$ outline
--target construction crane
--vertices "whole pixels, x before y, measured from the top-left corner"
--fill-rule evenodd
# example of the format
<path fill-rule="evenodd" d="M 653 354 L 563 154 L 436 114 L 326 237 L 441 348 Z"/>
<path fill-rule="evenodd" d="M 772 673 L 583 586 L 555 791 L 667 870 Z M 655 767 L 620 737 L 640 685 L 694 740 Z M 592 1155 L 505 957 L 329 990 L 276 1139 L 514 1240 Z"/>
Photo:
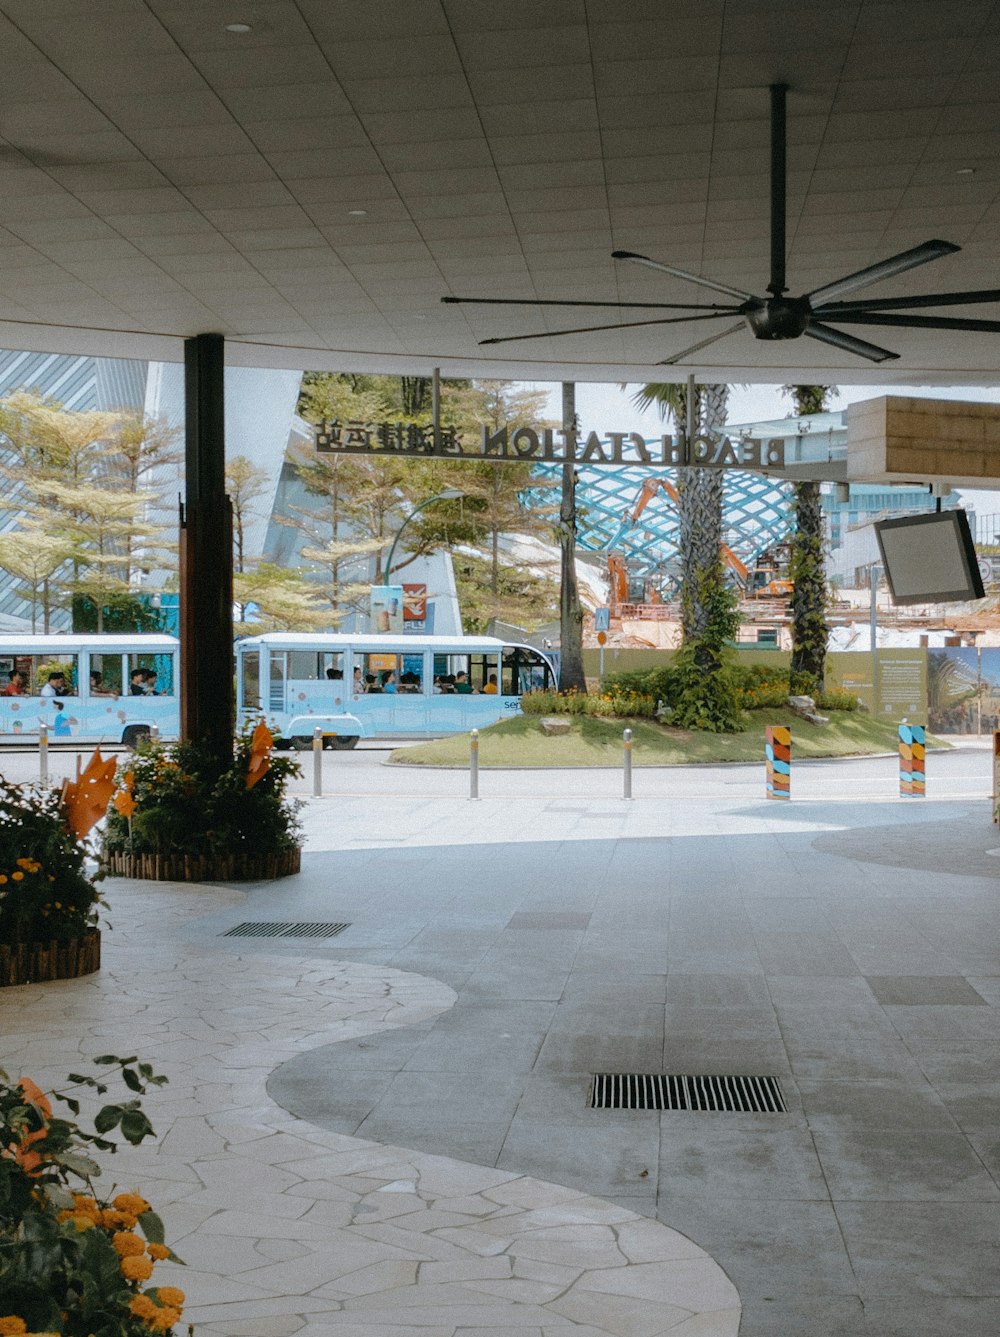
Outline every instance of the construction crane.
<path fill-rule="evenodd" d="M 623 513 L 621 524 L 608 544 L 609 603 L 614 608 L 624 603 L 644 601 L 631 598 L 629 574 L 625 561 L 613 551 L 623 537 L 638 521 L 646 507 L 658 491 L 663 491 L 677 506 L 681 500 L 678 489 L 669 479 L 651 475 L 644 480 L 632 506 Z M 755 599 L 789 598 L 794 591 L 794 583 L 780 572 L 780 554 L 787 544 L 760 554 L 751 570 L 726 543 L 720 543 L 720 559 L 733 573 L 745 597 Z"/>

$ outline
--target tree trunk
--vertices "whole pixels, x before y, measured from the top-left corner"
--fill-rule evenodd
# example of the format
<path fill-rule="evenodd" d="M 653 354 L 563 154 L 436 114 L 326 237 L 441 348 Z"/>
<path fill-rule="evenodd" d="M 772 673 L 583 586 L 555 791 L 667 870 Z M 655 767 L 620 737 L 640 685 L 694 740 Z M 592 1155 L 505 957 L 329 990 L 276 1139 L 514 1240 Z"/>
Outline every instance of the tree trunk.
<path fill-rule="evenodd" d="M 815 690 L 823 691 L 829 628 L 826 618 L 826 579 L 824 549 L 824 531 L 820 484 L 812 480 L 794 486 L 794 508 L 795 526 L 792 542 L 790 576 L 794 582 L 791 610 L 793 647 L 791 662 L 791 674 L 805 674 L 814 680 Z M 796 385 L 787 387 L 792 393 L 796 410 L 801 415 L 823 412 L 829 391 L 827 386 Z"/>
<path fill-rule="evenodd" d="M 580 605 L 575 563 L 576 537 L 575 464 L 569 444 L 571 437 L 567 441 L 567 459 L 562 468 L 562 486 L 559 523 L 559 536 L 561 560 L 560 603 L 560 625 L 561 657 L 559 686 L 561 691 L 586 691 L 582 647 L 582 610 Z M 564 383 L 562 388 L 563 430 L 571 434 L 575 428 L 575 387 L 573 383 Z"/>
<path fill-rule="evenodd" d="M 820 502 L 820 484 L 815 481 L 796 483 L 794 491 L 795 530 L 792 549 L 791 575 L 794 581 L 792 601 L 792 623 L 793 645 L 791 668 L 792 674 L 806 674 L 815 680 L 816 689 L 822 691 L 824 683 L 826 653 L 829 631 L 826 615 L 826 583 L 823 547 L 823 515 Z"/>
<path fill-rule="evenodd" d="M 401 377 L 403 411 L 406 416 L 411 418 L 419 415 L 425 405 L 431 384 L 431 378 L 415 377 Z"/>
<path fill-rule="evenodd" d="M 707 623 L 707 612 L 701 596 L 703 578 L 718 564 L 722 532 L 723 471 L 704 468 L 687 468 L 682 470 L 679 485 L 680 552 L 682 577 L 682 636 L 685 643 L 702 636 Z M 698 387 L 694 416 L 696 433 L 725 424 L 728 394 L 727 385 L 703 385 Z"/>

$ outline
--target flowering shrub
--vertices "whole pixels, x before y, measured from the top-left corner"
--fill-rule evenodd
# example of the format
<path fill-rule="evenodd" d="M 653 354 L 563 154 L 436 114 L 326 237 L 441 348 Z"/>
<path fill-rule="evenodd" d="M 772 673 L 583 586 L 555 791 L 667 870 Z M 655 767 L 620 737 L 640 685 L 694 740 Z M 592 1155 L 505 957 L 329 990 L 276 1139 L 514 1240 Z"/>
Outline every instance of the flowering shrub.
<path fill-rule="evenodd" d="M 9 945 L 44 940 L 69 941 L 96 927 L 98 907 L 104 904 L 92 880 L 84 872 L 85 848 L 67 828 L 59 791 L 14 785 L 0 777 L 0 942 Z"/>
<path fill-rule="evenodd" d="M 289 757 L 271 756 L 266 770 L 251 788 L 246 784 L 252 746 L 250 735 L 238 740 L 233 761 L 223 769 L 209 752 L 193 743 L 143 742 L 124 778 L 124 792 L 131 801 L 124 803 L 117 797 L 109 808 L 104 835 L 105 853 L 210 855 L 267 854 L 298 845 L 298 804 L 284 796 L 288 777 L 301 772 L 297 762 Z"/>
<path fill-rule="evenodd" d="M 572 691 L 564 693 L 552 691 L 537 691 L 528 693 L 520 699 L 523 713 L 537 715 L 557 715 L 561 714 L 608 718 L 652 718 L 656 708 L 656 699 L 650 695 L 628 690 L 612 690 L 597 694 Z"/>
<path fill-rule="evenodd" d="M 66 1337 L 144 1337 L 169 1331 L 180 1319 L 185 1293 L 172 1286 L 146 1286 L 159 1259 L 181 1262 L 164 1242 L 163 1224 L 138 1192 L 123 1192 L 106 1201 L 94 1191 L 92 1181 L 101 1171 L 86 1152 L 90 1147 L 114 1153 L 119 1145 L 105 1135 L 116 1130 L 133 1146 L 154 1132 L 137 1098 L 103 1106 L 93 1120 L 94 1133 L 53 1114 L 52 1100 L 62 1101 L 74 1116 L 79 1115 L 79 1102 L 63 1092 L 45 1094 L 29 1077 L 13 1082 L 0 1070 L 0 1337 L 45 1333 Z M 94 1061 L 117 1070 L 129 1090 L 139 1094 L 168 1080 L 137 1059 L 106 1055 Z M 69 1082 L 105 1094 L 107 1086 L 91 1078 L 70 1073 Z"/>

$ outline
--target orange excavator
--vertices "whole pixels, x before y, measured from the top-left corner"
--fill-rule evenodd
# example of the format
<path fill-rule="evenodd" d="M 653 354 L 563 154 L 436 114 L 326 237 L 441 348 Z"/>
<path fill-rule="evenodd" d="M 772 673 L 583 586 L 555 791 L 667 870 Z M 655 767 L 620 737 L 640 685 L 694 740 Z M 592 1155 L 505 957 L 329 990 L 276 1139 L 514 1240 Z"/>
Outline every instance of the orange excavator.
<path fill-rule="evenodd" d="M 794 591 L 794 583 L 779 572 L 778 555 L 788 545 L 779 545 L 778 549 L 761 554 L 751 570 L 726 543 L 720 543 L 720 556 L 723 562 L 734 574 L 745 597 L 753 599 L 788 599 Z M 622 536 L 637 523 L 646 507 L 658 491 L 664 491 L 676 505 L 680 500 L 679 493 L 675 485 L 667 479 L 652 475 L 643 481 L 633 506 L 623 513 L 621 525 L 608 546 L 611 550 L 616 547 Z M 636 592 L 630 588 L 630 577 L 625 561 L 612 551 L 608 551 L 609 603 L 613 608 L 625 603 L 646 601 L 634 596 Z"/>

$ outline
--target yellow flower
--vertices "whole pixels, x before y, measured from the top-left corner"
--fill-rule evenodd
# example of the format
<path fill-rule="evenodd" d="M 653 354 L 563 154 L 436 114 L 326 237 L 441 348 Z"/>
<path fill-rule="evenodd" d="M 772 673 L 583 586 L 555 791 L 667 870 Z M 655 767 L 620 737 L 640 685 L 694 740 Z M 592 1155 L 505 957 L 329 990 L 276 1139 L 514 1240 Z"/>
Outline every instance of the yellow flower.
<path fill-rule="evenodd" d="M 152 1242 L 147 1245 L 147 1251 L 150 1257 L 155 1260 L 161 1260 L 170 1257 L 170 1250 L 163 1244 Z"/>
<path fill-rule="evenodd" d="M 164 1286 L 157 1289 L 157 1298 L 161 1304 L 168 1305 L 179 1309 L 185 1302 L 185 1294 L 180 1288 L 169 1286 Z"/>
<path fill-rule="evenodd" d="M 17 881 L 23 880 L 24 876 L 23 871 L 17 871 L 11 874 L 12 880 Z"/>
<path fill-rule="evenodd" d="M 79 1194 L 73 1194 L 75 1212 L 84 1213 L 92 1217 L 96 1223 L 100 1215 L 100 1210 L 95 1199 Z"/>
<path fill-rule="evenodd" d="M 144 1256 L 128 1256 L 121 1259 L 120 1270 L 126 1279 L 131 1281 L 146 1280 L 152 1275 L 153 1265 L 152 1261 Z"/>
<path fill-rule="evenodd" d="M 150 1210 L 150 1204 L 141 1195 L 134 1193 L 123 1193 L 114 1197 L 112 1206 L 120 1211 L 130 1213 L 139 1216 Z"/>
<path fill-rule="evenodd" d="M 145 1246 L 143 1241 L 138 1235 L 128 1232 L 116 1232 L 112 1237 L 112 1245 L 121 1258 L 142 1255 L 145 1251 Z"/>
<path fill-rule="evenodd" d="M 17 1335 L 26 1333 L 27 1329 L 26 1323 L 22 1318 L 11 1315 L 0 1317 L 0 1337 L 17 1337 Z"/>
<path fill-rule="evenodd" d="M 8 883 L 8 878 L 6 875 L 0 874 L 0 885 Z"/>
<path fill-rule="evenodd" d="M 132 1297 L 129 1301 L 128 1308 L 137 1317 L 147 1322 L 157 1314 L 159 1307 L 146 1295 L 141 1294 Z"/>
<path fill-rule="evenodd" d="M 118 1229 L 131 1230 L 137 1223 L 137 1218 L 133 1214 L 113 1209 L 105 1209 L 100 1212 L 100 1224 L 107 1229 Z"/>

